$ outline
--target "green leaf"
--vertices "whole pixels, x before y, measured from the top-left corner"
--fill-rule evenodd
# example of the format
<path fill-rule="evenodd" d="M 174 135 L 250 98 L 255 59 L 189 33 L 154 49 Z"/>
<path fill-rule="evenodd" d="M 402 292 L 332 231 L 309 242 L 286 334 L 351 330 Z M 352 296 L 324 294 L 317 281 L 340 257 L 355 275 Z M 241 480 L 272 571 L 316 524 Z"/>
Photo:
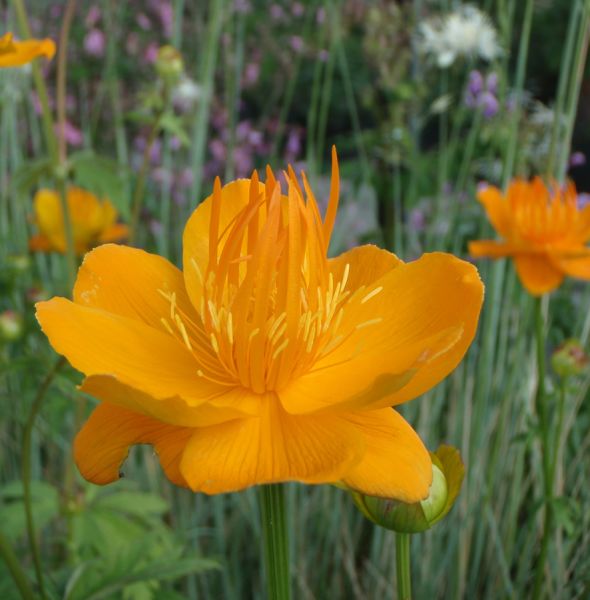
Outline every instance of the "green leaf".
<path fill-rule="evenodd" d="M 188 146 L 190 142 L 189 138 L 185 130 L 182 120 L 171 112 L 166 112 L 160 120 L 160 125 L 161 129 L 177 137 L 184 146 Z"/>
<path fill-rule="evenodd" d="M 124 218 L 128 219 L 130 215 L 130 195 L 128 191 L 129 174 L 128 170 L 112 159 L 97 155 L 90 151 L 83 151 L 71 155 L 70 160 L 73 170 L 73 179 L 75 183 L 97 195 L 108 198 L 118 210 Z"/>
<path fill-rule="evenodd" d="M 141 517 L 148 515 L 160 515 L 166 512 L 169 508 L 168 503 L 162 498 L 155 494 L 131 491 L 121 491 L 98 498 L 95 503 L 97 507 L 99 507 Z"/>
<path fill-rule="evenodd" d="M 22 481 L 18 480 L 9 483 L 0 488 L 0 520 L 3 532 L 10 540 L 14 540 L 24 535 L 26 531 L 26 522 L 23 501 L 23 490 Z M 34 481 L 31 484 L 31 503 L 37 529 L 41 529 L 59 514 L 59 495 L 57 489 L 46 482 Z"/>
<path fill-rule="evenodd" d="M 51 177 L 52 171 L 52 164 L 49 157 L 42 157 L 34 160 L 25 162 L 15 170 L 12 176 L 11 184 L 14 190 L 19 194 L 25 195 L 30 193 L 32 188 L 38 185 L 43 178 Z"/>

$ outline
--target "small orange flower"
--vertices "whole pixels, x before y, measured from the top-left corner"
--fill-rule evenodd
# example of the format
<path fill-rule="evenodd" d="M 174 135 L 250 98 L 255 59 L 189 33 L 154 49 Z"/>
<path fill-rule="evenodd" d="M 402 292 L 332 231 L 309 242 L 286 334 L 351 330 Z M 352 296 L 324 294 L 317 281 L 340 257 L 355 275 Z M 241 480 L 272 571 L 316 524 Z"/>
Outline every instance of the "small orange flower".
<path fill-rule="evenodd" d="M 326 255 L 338 205 L 338 169 L 334 154 L 330 198 L 324 219 L 304 177 L 304 194 L 290 168 L 286 196 L 269 169 L 266 184 L 259 183 L 257 174 L 222 187 L 217 179 L 212 194 L 195 210 L 184 229 L 184 272 L 164 259 L 131 247 L 104 245 L 87 254 L 78 275 L 72 301 L 60 297 L 37 304 L 37 318 L 54 348 L 87 376 L 81 389 L 102 401 L 77 436 L 74 447 L 75 460 L 84 478 L 101 485 L 116 480 L 131 444 L 153 444 L 166 474 L 172 482 L 211 494 L 235 491 L 254 485 L 294 480 L 311 484 L 338 482 L 367 494 L 413 502 L 427 497 L 432 477 L 431 459 L 419 437 L 397 411 L 390 408 L 426 392 L 456 367 L 474 338 L 484 290 L 474 266 L 449 255 L 435 252 L 406 265 L 391 253 L 373 246 L 358 247 L 330 260 Z"/>
<path fill-rule="evenodd" d="M 18 67 L 30 62 L 36 58 L 42 56 L 50 60 L 54 56 L 56 48 L 54 43 L 51 39 L 35 40 L 14 41 L 12 33 L 9 32 L 0 37 L 0 68 L 7 67 Z"/>
<path fill-rule="evenodd" d="M 118 212 L 108 199 L 101 200 L 89 192 L 74 186 L 68 188 L 67 199 L 70 215 L 75 251 L 78 255 L 82 255 L 95 246 L 102 243 L 121 240 L 128 235 L 128 229 L 126 225 L 116 223 Z M 62 206 L 59 195 L 55 190 L 41 189 L 36 194 L 34 199 L 35 221 L 41 233 L 32 237 L 29 242 L 30 250 L 49 252 L 54 251 L 62 253 L 66 252 L 66 238 Z"/>
<path fill-rule="evenodd" d="M 514 260 L 517 272 L 523 286 L 533 295 L 537 296 L 551 291 L 558 287 L 566 275 L 590 280 L 590 249 L 585 245 L 590 239 L 590 205 L 583 208 L 578 207 L 575 186 L 571 183 L 563 188 L 556 185 L 548 188 L 538 176 L 532 181 L 516 180 L 511 183 L 505 198 L 497 187 L 490 186 L 479 192 L 478 199 L 485 207 L 489 220 L 504 241 L 474 241 L 469 244 L 469 251 L 472 256 L 497 258 L 511 256 Z"/>

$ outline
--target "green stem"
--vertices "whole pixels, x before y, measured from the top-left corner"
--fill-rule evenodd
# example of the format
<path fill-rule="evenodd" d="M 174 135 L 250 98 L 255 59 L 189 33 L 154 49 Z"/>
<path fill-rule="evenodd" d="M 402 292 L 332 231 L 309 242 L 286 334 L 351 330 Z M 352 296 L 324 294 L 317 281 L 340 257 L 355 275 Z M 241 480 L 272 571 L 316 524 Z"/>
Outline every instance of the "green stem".
<path fill-rule="evenodd" d="M 37 59 L 32 64 L 33 77 L 41 108 L 43 127 L 48 151 L 53 163 L 57 163 L 58 151 L 57 139 L 55 132 L 53 118 L 49 104 L 49 100 L 46 86 Z M 20 34 L 25 38 L 32 38 L 32 33 L 28 21 L 24 0 L 13 0 L 13 4 L 16 14 L 19 26 Z"/>
<path fill-rule="evenodd" d="M 162 110 L 158 112 L 149 133 L 135 187 L 132 202 L 131 227 L 129 242 L 131 246 L 137 241 L 137 231 L 139 223 L 147 174 L 149 166 L 151 151 L 160 130 L 161 122 L 162 118 L 165 113 L 167 104 L 167 97 L 164 101 L 164 106 Z"/>
<path fill-rule="evenodd" d="M 31 474 L 32 433 L 37 415 L 41 407 L 47 391 L 56 374 L 66 362 L 63 357 L 58 360 L 42 382 L 31 408 L 27 421 L 24 428 L 22 446 L 22 460 L 23 500 L 25 511 L 27 532 L 33 559 L 40 597 L 43 599 L 47 598 L 44 586 L 40 552 L 35 533 L 34 521 L 31 500 L 31 487 L 30 489 Z"/>
<path fill-rule="evenodd" d="M 406 533 L 395 533 L 396 547 L 396 562 L 397 580 L 398 600 L 411 600 L 412 595 L 411 588 L 410 548 L 410 534 Z"/>
<path fill-rule="evenodd" d="M 6 563 L 7 567 L 13 578 L 24 600 L 35 600 L 35 597 L 27 577 L 14 551 L 0 529 L 0 554 Z"/>
<path fill-rule="evenodd" d="M 536 572 L 532 598 L 536 600 L 541 597 L 541 590 L 544 578 L 545 567 L 553 523 L 553 511 L 551 501 L 553 484 L 552 479 L 552 461 L 550 457 L 549 428 L 545 382 L 545 325 L 543 315 L 541 298 L 535 298 L 535 335 L 537 366 L 537 375 L 538 379 L 535 405 L 539 421 L 541 441 L 541 450 L 544 487 L 544 507 L 545 511 L 542 542 L 535 570 Z"/>
<path fill-rule="evenodd" d="M 290 600 L 289 546 L 285 504 L 285 493 L 283 484 L 274 484 L 272 485 L 264 485 L 259 487 L 259 497 L 263 535 L 264 557 L 268 596 L 268 600 Z"/>
<path fill-rule="evenodd" d="M 527 0 L 523 21 L 517 63 L 514 93 L 515 99 L 515 104 L 510 125 L 510 136 L 508 142 L 504 165 L 503 183 L 505 188 L 507 183 L 514 174 L 514 169 L 516 153 L 518 142 L 518 134 L 523 97 L 524 84 L 528 54 L 534 6 L 533 0 Z"/>

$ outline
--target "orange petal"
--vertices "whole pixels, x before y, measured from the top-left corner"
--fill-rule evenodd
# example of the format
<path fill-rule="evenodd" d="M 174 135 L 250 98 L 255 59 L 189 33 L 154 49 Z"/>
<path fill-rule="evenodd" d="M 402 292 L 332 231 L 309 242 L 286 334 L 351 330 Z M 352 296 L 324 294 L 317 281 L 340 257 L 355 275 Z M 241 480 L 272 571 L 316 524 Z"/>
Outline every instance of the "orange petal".
<path fill-rule="evenodd" d="M 427 497 L 432 478 L 432 465 L 429 453 L 418 435 L 399 413 L 389 408 L 379 410 L 348 415 L 345 418 L 359 428 L 365 441 L 365 453 L 360 463 L 354 466 L 342 480 L 345 485 L 367 495 L 396 499 L 408 503 L 416 502 Z"/>
<path fill-rule="evenodd" d="M 547 293 L 557 288 L 561 283 L 564 277 L 564 273 L 554 266 L 548 256 L 544 255 L 522 254 L 515 257 L 514 261 L 519 278 L 523 286 L 531 295 L 538 296 Z"/>
<path fill-rule="evenodd" d="M 497 258 L 509 256 L 515 253 L 515 248 L 510 244 L 489 240 L 483 240 L 481 241 L 473 241 L 469 242 L 468 247 L 469 254 L 473 257 L 486 257 Z"/>
<path fill-rule="evenodd" d="M 76 437 L 74 443 L 74 459 L 83 477 L 94 484 L 103 485 L 116 481 L 120 476 L 120 468 L 127 457 L 130 446 L 138 444 L 148 444 L 153 445 L 167 477 L 176 485 L 187 486 L 179 470 L 180 458 L 193 431 L 192 429 L 172 426 L 117 406 L 102 402 L 93 412 Z"/>
<path fill-rule="evenodd" d="M 54 191 L 46 189 L 41 189 L 35 194 L 34 201 L 34 206 L 36 222 L 42 235 L 48 239 L 52 248 L 60 252 L 65 252 L 66 245 L 62 212 L 59 195 Z"/>
<path fill-rule="evenodd" d="M 211 195 L 202 202 L 193 213 L 186 224 L 183 236 L 183 268 L 187 291 L 194 305 L 198 307 L 201 295 L 202 283 L 199 274 L 204 275 L 209 261 L 209 230 L 212 213 L 211 209 L 213 196 Z M 221 208 L 219 218 L 218 235 L 222 235 L 228 225 L 249 202 L 250 179 L 241 179 L 224 186 L 221 190 Z M 218 257 L 223 249 L 223 242 L 217 248 Z M 264 193 L 264 186 L 260 183 L 260 192 Z"/>
<path fill-rule="evenodd" d="M 129 227 L 124 224 L 113 224 L 105 229 L 101 234 L 99 238 L 99 242 L 113 242 L 125 239 L 129 237 Z"/>
<path fill-rule="evenodd" d="M 493 186 L 488 186 L 478 192 L 478 200 L 484 205 L 489 221 L 497 232 L 503 237 L 509 238 L 512 228 L 512 218 L 508 203 L 504 198 L 500 189 Z"/>
<path fill-rule="evenodd" d="M 579 252 L 570 252 L 570 255 L 557 255 L 551 256 L 551 260 L 554 266 L 559 270 L 570 276 L 586 280 L 590 279 L 590 249 L 584 248 L 579 250 Z"/>
<path fill-rule="evenodd" d="M 30 62 L 34 59 L 42 56 L 50 60 L 54 56 L 56 48 L 54 41 L 50 39 L 36 40 L 32 39 L 21 41 L 11 41 L 10 48 L 3 48 L 0 52 L 0 67 L 16 67 L 21 66 Z M 5 40 L 7 36 L 5 34 L 1 41 Z"/>
<path fill-rule="evenodd" d="M 37 318 L 54 349 L 67 358 L 73 367 L 87 375 L 112 375 L 121 382 L 156 398 L 182 397 L 193 406 L 205 403 L 209 398 L 223 394 L 228 389 L 198 376 L 198 364 L 186 347 L 170 335 L 155 329 L 135 320 L 100 310 L 79 305 L 63 298 L 56 297 L 48 301 L 37 303 Z"/>
<path fill-rule="evenodd" d="M 340 405 L 351 410 L 389 406 L 409 400 L 423 393 L 438 383 L 456 367 L 466 352 L 474 336 L 483 298 L 483 286 L 474 266 L 447 254 L 435 253 L 425 255 L 417 261 L 399 266 L 360 292 L 345 306 L 340 331 L 345 340 L 341 345 L 318 361 L 310 371 L 296 379 L 286 389 L 279 391 L 285 410 L 293 414 L 312 412 Z"/>
<path fill-rule="evenodd" d="M 264 404 L 260 418 L 249 418 L 195 431 L 182 457 L 180 470 L 192 490 L 213 494 L 236 491 L 255 485 L 287 481 L 298 481 L 311 484 L 338 482 L 362 456 L 363 449 L 362 436 L 353 424 L 334 416 L 295 417 L 288 415 L 283 411 L 277 398 L 269 394 L 261 400 Z"/>
<path fill-rule="evenodd" d="M 163 332 L 166 330 L 162 322 L 163 317 L 170 320 L 171 301 L 165 295 L 175 294 L 175 304 L 180 312 L 196 319 L 194 309 L 185 292 L 183 274 L 166 259 L 139 249 L 107 243 L 87 253 L 79 270 L 73 293 L 75 303 L 99 309 L 144 322 Z"/>
<path fill-rule="evenodd" d="M 53 249 L 50 241 L 45 235 L 40 234 L 38 235 L 33 235 L 29 240 L 29 249 L 32 251 L 49 252 Z"/>
<path fill-rule="evenodd" d="M 349 273 L 347 287 L 352 290 L 358 289 L 361 285 L 369 285 L 395 268 L 405 263 L 396 256 L 385 250 L 373 245 L 359 246 L 347 251 L 335 258 L 328 260 L 329 269 L 332 273 L 335 281 L 341 281 L 347 264 L 349 267 Z"/>
<path fill-rule="evenodd" d="M 214 425 L 238 418 L 256 415 L 260 404 L 255 397 L 244 397 L 243 390 L 231 390 L 227 393 L 231 398 L 220 398 L 216 399 L 217 404 L 207 403 L 195 407 L 191 406 L 181 398 L 177 396 L 169 398 L 158 399 L 122 383 L 113 377 L 106 375 L 93 375 L 86 378 L 80 388 L 84 392 L 89 394 L 100 400 L 153 418 L 168 424 L 185 427 L 202 427 Z"/>

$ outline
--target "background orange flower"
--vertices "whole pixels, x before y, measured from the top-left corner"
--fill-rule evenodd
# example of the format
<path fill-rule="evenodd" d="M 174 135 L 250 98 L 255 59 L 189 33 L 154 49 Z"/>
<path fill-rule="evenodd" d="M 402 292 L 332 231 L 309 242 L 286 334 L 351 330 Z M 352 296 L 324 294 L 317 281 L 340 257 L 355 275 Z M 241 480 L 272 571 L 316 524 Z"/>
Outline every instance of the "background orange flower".
<path fill-rule="evenodd" d="M 537 177 L 530 182 L 517 179 L 510 184 L 506 196 L 496 187 L 490 186 L 479 192 L 478 199 L 485 207 L 490 222 L 504 241 L 473 241 L 468 245 L 471 256 L 496 258 L 510 256 L 514 259 L 517 272 L 524 287 L 533 295 L 541 295 L 551 291 L 560 285 L 565 275 L 590 280 L 590 249 L 586 245 L 590 237 L 590 205 L 579 208 L 574 184 L 548 187 Z"/>
<path fill-rule="evenodd" d="M 70 215 L 75 252 L 80 255 L 101 243 L 121 240 L 128 235 L 128 226 L 116 223 L 118 214 L 116 209 L 108 199 L 99 199 L 91 193 L 81 188 L 70 186 L 67 192 L 67 199 Z M 29 244 L 31 250 L 49 252 L 54 251 L 62 253 L 66 252 L 66 237 L 62 207 L 58 192 L 46 189 L 40 189 L 34 197 L 35 222 L 40 231 L 38 235 L 31 237 Z"/>
<path fill-rule="evenodd" d="M 48 59 L 53 58 L 56 50 L 55 44 L 52 39 L 35 40 L 35 39 L 20 41 L 13 40 L 12 33 L 9 32 L 0 37 L 0 68 L 5 67 L 16 67 L 21 66 L 30 62 L 36 58 L 42 56 Z"/>

